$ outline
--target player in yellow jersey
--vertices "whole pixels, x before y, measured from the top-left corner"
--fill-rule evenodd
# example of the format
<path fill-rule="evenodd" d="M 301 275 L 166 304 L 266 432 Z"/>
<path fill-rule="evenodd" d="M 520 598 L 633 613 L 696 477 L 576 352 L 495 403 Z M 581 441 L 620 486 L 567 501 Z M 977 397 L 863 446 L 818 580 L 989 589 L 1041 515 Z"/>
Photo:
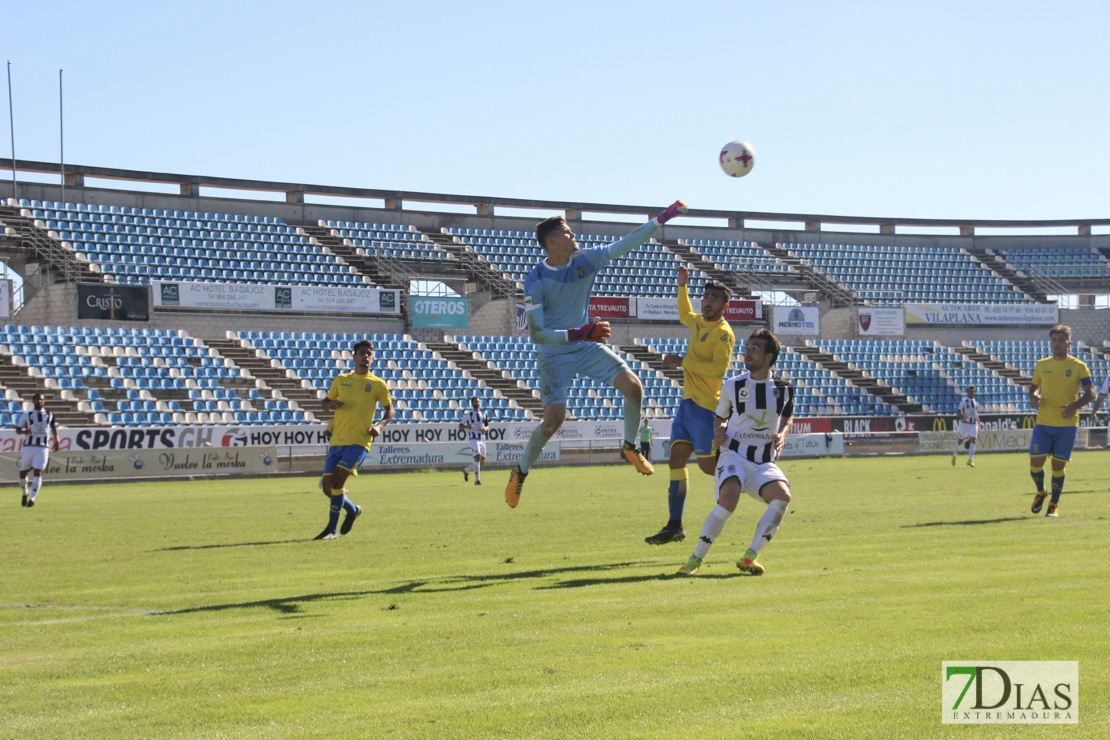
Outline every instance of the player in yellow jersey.
<path fill-rule="evenodd" d="M 363 510 L 347 498 L 344 486 L 349 476 L 355 474 L 370 448 L 372 441 L 380 435 L 387 424 L 394 418 L 395 413 L 386 382 L 369 372 L 374 355 L 374 345 L 365 339 L 356 343 L 352 349 L 355 363 L 355 371 L 338 375 L 333 381 L 321 406 L 324 412 L 336 412 L 330 427 L 331 433 L 328 454 L 323 471 L 322 484 L 324 494 L 329 497 L 330 513 L 327 527 L 313 539 L 322 540 L 336 539 L 340 512 L 347 511 L 339 533 L 347 534 Z M 378 404 L 383 407 L 383 414 L 375 425 L 374 420 Z"/>
<path fill-rule="evenodd" d="M 722 382 L 729 368 L 736 339 L 730 325 L 723 317 L 732 293 L 725 284 L 715 280 L 708 281 L 704 288 L 701 313 L 694 313 L 687 287 L 689 272 L 683 265 L 677 271 L 679 320 L 692 331 L 684 356 L 670 354 L 663 356 L 663 367 L 682 367 L 684 372 L 684 393 L 679 409 L 672 423 L 670 442 L 670 479 L 668 491 L 669 520 L 662 530 L 644 539 L 649 544 L 664 544 L 683 540 L 685 535 L 682 523 L 688 480 L 687 465 L 692 453 L 697 455 L 699 467 L 705 474 L 714 475 L 716 459 L 713 444 L 715 411 L 719 401 Z"/>
<path fill-rule="evenodd" d="M 1047 494 L 1044 484 L 1044 467 L 1049 454 L 1052 458 L 1051 500 L 1045 516 L 1058 517 L 1058 504 L 1065 478 L 1064 469 L 1070 458 L 1077 436 L 1079 417 L 1078 411 L 1092 401 L 1096 395 L 1092 379 L 1085 363 L 1068 355 L 1071 344 L 1071 329 L 1058 323 L 1049 332 L 1052 356 L 1039 360 L 1035 366 L 1032 385 L 1029 390 L 1030 406 L 1038 411 L 1030 446 L 1030 461 L 1031 475 L 1037 488 L 1031 511 L 1035 514 L 1040 512 Z"/>

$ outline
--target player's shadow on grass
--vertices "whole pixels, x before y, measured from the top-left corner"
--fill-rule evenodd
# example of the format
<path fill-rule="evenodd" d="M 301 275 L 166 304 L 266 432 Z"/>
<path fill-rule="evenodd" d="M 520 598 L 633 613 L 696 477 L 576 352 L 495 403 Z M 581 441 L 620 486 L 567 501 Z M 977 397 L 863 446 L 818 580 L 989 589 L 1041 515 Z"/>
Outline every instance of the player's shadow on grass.
<path fill-rule="evenodd" d="M 603 571 L 648 564 L 653 561 L 634 561 L 597 565 L 524 571 L 500 574 L 450 576 L 438 579 L 411 581 L 392 588 L 371 590 L 319 593 L 242 602 L 215 604 L 158 612 L 155 616 L 166 616 L 227 611 L 239 609 L 262 608 L 271 609 L 289 617 L 306 616 L 301 613 L 302 607 L 315 602 L 354 599 L 377 595 L 428 594 L 477 589 L 520 580 L 546 578 L 566 573 Z M 625 582 L 656 580 L 667 576 L 652 575 L 612 578 L 580 579 L 539 588 L 565 588 Z"/>
<path fill-rule="evenodd" d="M 1032 515 L 1022 516 L 1007 517 L 992 519 L 956 521 L 949 521 L 927 522 L 910 525 L 903 525 L 903 528 L 916 528 L 938 526 L 958 526 L 981 525 L 995 524 L 1016 521 L 1022 521 L 1034 518 Z"/>
<path fill-rule="evenodd" d="M 238 547 L 266 546 L 287 544 L 300 543 L 304 542 L 303 538 L 295 540 L 271 541 L 247 542 L 201 545 L 175 546 L 155 549 L 153 552 L 163 552 L 197 550 Z"/>
<path fill-rule="evenodd" d="M 630 561 L 597 565 L 535 570 L 500 574 L 450 576 L 436 581 L 415 581 L 380 592 L 393 594 L 408 593 L 435 593 L 483 588 L 501 583 L 509 583 L 520 580 L 547 578 L 565 573 L 590 572 L 604 571 L 641 565 L 651 564 L 652 561 Z M 655 576 L 641 577 L 637 575 L 623 578 L 613 579 L 595 579 L 599 583 L 617 582 L 624 580 L 631 582 L 642 580 L 654 580 Z M 536 588 L 551 588 L 559 586 L 540 586 Z"/>
<path fill-rule="evenodd" d="M 748 577 L 752 577 L 739 571 L 729 573 L 708 574 L 702 573 L 693 577 L 689 577 L 672 572 L 650 575 L 609 578 L 575 579 L 538 587 L 537 590 L 547 590 L 609 585 L 618 584 L 673 580 L 692 581 L 717 580 Z"/>

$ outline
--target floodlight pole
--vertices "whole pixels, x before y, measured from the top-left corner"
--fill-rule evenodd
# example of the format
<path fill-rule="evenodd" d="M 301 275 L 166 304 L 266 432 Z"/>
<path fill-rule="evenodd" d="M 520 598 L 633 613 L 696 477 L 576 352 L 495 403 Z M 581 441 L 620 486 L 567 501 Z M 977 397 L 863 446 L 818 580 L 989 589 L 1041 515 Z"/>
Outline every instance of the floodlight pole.
<path fill-rule="evenodd" d="M 65 186 L 64 155 L 64 120 L 63 97 L 63 70 L 59 68 L 59 124 L 60 146 L 61 193 L 60 202 L 65 203 Z"/>
<path fill-rule="evenodd" d="M 8 87 L 9 99 L 9 111 L 11 138 L 12 160 L 13 190 L 13 197 L 18 203 L 18 185 L 16 173 L 16 160 L 14 130 L 14 114 L 12 100 L 11 62 L 8 59 L 7 66 Z"/>

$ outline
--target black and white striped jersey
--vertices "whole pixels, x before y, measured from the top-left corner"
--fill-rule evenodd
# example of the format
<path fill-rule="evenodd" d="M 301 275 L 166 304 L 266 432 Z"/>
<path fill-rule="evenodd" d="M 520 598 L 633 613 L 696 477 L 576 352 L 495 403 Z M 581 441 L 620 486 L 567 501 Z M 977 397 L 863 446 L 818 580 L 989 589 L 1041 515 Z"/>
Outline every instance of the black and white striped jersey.
<path fill-rule="evenodd" d="M 474 440 L 480 440 L 486 438 L 486 433 L 484 428 L 489 422 L 488 417 L 483 411 L 471 409 L 464 411 L 462 424 L 468 428 L 469 435 L 469 439 Z"/>
<path fill-rule="evenodd" d="M 790 383 L 777 375 L 765 380 L 753 380 L 749 371 L 725 380 L 722 385 L 720 399 L 716 411 L 717 418 L 727 419 L 726 433 L 728 438 L 725 447 L 739 453 L 747 460 L 757 463 L 769 463 L 777 458 L 773 442 L 783 419 L 791 419 L 794 409 L 794 389 Z"/>
<path fill-rule="evenodd" d="M 31 429 L 31 434 L 25 442 L 25 446 L 34 447 L 50 447 L 57 434 L 56 426 L 52 412 L 45 410 L 39 411 L 25 411 L 20 417 L 17 425 L 18 429 Z"/>
<path fill-rule="evenodd" d="M 970 397 L 964 397 L 960 403 L 957 412 L 959 419 L 966 422 L 975 423 L 979 421 L 979 405 L 977 400 Z"/>

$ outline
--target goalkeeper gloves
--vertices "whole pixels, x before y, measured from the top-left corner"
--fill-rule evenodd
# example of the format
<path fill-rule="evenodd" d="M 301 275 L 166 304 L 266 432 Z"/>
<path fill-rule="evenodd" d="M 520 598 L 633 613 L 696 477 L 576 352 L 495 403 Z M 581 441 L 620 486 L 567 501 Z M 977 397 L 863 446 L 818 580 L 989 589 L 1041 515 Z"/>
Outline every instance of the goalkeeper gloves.
<path fill-rule="evenodd" d="M 685 203 L 680 200 L 674 203 L 654 218 L 661 226 L 670 220 L 682 214 L 686 213 L 687 207 Z"/>
<path fill-rule="evenodd" d="M 611 336 L 611 329 L 608 322 L 594 320 L 577 329 L 567 329 L 567 341 L 583 341 L 602 342 Z"/>

